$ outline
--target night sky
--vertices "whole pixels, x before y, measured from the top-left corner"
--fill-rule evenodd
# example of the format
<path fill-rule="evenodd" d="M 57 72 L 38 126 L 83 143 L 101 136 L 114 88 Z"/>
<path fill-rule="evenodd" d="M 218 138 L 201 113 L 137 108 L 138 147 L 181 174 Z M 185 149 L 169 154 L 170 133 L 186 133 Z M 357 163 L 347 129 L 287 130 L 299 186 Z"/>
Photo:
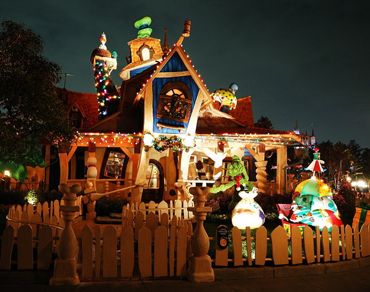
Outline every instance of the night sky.
<path fill-rule="evenodd" d="M 92 67 L 89 62 L 91 52 L 98 44 L 98 37 L 103 30 L 107 35 L 109 50 L 118 52 L 119 69 L 112 73 L 115 84 L 120 84 L 118 73 L 126 63 L 125 58 L 129 53 L 127 42 L 136 37 L 136 30 L 133 26 L 134 21 L 147 15 L 152 17 L 153 37 L 163 39 L 163 28 L 168 27 L 170 44 L 174 43 L 182 32 L 184 20 L 188 18 L 192 21 L 191 37 L 184 41 L 184 47 L 211 91 L 227 86 L 233 81 L 239 85 L 238 97 L 251 95 L 255 120 L 262 115 L 268 116 L 276 129 L 289 130 L 293 128 L 297 119 L 300 130 L 311 132 L 312 127 L 319 141 L 329 140 L 347 142 L 353 138 L 363 147 L 370 147 L 370 1 L 280 0 L 202 1 L 198 0 L 168 1 L 125 1 L 65 1 L 34 1 L 0 0 L 0 20 L 11 20 L 23 23 L 41 36 L 45 45 L 45 54 L 50 60 L 59 64 L 64 72 L 74 74 L 67 79 L 67 88 L 75 91 L 94 92 Z"/>

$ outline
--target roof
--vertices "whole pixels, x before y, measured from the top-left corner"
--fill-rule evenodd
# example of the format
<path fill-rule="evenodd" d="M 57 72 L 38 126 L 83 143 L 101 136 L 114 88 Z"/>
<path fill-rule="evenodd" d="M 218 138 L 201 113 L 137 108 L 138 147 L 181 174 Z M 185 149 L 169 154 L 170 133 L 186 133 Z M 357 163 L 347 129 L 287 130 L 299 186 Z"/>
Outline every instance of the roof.
<path fill-rule="evenodd" d="M 83 117 L 82 130 L 86 130 L 93 126 L 93 125 L 97 123 L 98 119 L 98 106 L 96 93 L 86 93 L 76 92 L 61 88 L 57 88 L 57 93 L 61 98 L 67 102 L 68 112 L 74 106 L 78 108 Z"/>
<path fill-rule="evenodd" d="M 237 103 L 237 105 L 235 109 L 231 110 L 230 115 L 245 125 L 249 127 L 253 127 L 254 123 L 253 113 L 252 109 L 252 105 L 251 96 L 245 96 L 247 97 L 238 98 Z"/>

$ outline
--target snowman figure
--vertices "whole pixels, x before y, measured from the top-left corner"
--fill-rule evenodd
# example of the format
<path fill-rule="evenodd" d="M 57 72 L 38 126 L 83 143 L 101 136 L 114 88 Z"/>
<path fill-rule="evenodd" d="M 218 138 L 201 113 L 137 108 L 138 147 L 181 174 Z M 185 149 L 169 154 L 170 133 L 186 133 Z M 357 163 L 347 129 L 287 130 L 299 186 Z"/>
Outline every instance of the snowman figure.
<path fill-rule="evenodd" d="M 244 229 L 249 226 L 251 229 L 255 229 L 263 225 L 265 221 L 265 215 L 262 209 L 259 204 L 255 202 L 254 198 L 258 195 L 258 189 L 254 187 L 250 192 L 246 191 L 243 187 L 238 194 L 241 198 L 241 202 L 240 200 L 235 207 L 232 212 L 232 222 L 233 226 L 235 226 L 240 229 Z"/>

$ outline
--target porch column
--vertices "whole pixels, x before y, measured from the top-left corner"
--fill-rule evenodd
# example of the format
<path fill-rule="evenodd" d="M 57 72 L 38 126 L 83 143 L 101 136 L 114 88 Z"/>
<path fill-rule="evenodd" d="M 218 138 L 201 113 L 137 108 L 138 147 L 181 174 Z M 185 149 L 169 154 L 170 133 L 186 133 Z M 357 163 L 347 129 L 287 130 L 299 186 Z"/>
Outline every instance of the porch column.
<path fill-rule="evenodd" d="M 59 145 L 58 148 L 58 152 L 60 168 L 60 177 L 59 184 L 66 184 L 68 179 L 68 158 L 66 146 L 62 145 Z"/>
<path fill-rule="evenodd" d="M 280 194 L 284 194 L 286 191 L 286 176 L 287 156 L 287 147 L 285 146 L 277 148 L 277 166 L 276 175 L 277 193 Z"/>
<path fill-rule="evenodd" d="M 84 203 L 88 204 L 87 205 L 87 210 L 86 219 L 95 219 L 96 215 L 95 208 L 95 201 L 91 197 L 93 193 L 96 193 L 96 185 L 97 169 L 96 146 L 93 142 L 89 142 L 88 153 L 88 157 L 86 162 L 87 170 L 87 175 L 86 184 L 84 192 L 86 194 L 84 198 Z"/>
<path fill-rule="evenodd" d="M 81 190 L 81 185 L 73 185 L 70 189 L 66 184 L 62 184 L 58 187 L 63 194 L 63 199 L 65 204 L 60 207 L 65 224 L 65 226 L 61 234 L 57 252 L 58 257 L 55 261 L 54 270 L 54 274 L 50 281 L 50 285 L 78 285 L 80 282 L 77 272 L 77 262 L 76 258 L 78 250 L 78 245 L 76 237 L 72 227 L 72 222 L 75 216 L 75 213 L 79 211 L 79 207 L 75 206 L 76 196 Z"/>
<path fill-rule="evenodd" d="M 266 171 L 267 161 L 265 161 L 265 145 L 263 144 L 259 144 L 258 148 L 258 152 L 255 156 L 256 162 L 255 161 L 256 168 L 257 166 L 256 173 L 257 185 L 259 192 L 260 192 L 266 195 L 268 186 L 267 183 L 267 173 Z"/>

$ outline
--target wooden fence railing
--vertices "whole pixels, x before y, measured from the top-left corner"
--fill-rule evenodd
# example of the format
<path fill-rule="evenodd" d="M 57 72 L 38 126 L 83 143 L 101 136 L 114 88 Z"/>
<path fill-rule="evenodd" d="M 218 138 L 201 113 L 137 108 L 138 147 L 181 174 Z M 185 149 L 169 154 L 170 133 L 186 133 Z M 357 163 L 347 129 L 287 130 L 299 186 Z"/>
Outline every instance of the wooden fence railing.
<path fill-rule="evenodd" d="M 30 223 L 34 224 L 41 223 L 49 224 L 59 226 L 63 226 L 63 220 L 61 219 L 60 206 L 64 201 L 55 200 L 51 202 L 44 202 L 42 205 L 39 201 L 35 206 L 31 204 L 19 205 L 13 206 L 9 208 L 8 215 L 7 217 L 13 220 L 8 220 L 8 224 L 10 224 L 14 229 L 17 233 L 18 227 L 22 224 L 26 224 Z M 80 207 L 77 216 L 82 215 L 82 200 L 81 196 L 76 199 L 76 205 Z"/>
<path fill-rule="evenodd" d="M 15 230 L 10 224 L 6 227 L 2 235 L 0 255 L 0 270 L 9 270 L 13 269 L 18 270 L 49 270 L 52 264 L 52 254 L 55 253 L 57 238 L 54 233 L 55 229 L 47 225 L 38 225 L 37 228 L 28 224 L 22 224 Z"/>
<path fill-rule="evenodd" d="M 194 202 L 191 200 L 187 201 L 177 200 L 173 200 L 168 203 L 164 201 L 162 201 L 158 204 L 153 201 L 151 201 L 147 204 L 143 202 L 139 203 L 128 204 L 122 208 L 122 218 L 127 217 L 127 211 L 130 210 L 134 216 L 140 211 L 144 215 L 144 220 L 149 213 L 154 213 L 160 220 L 161 214 L 168 214 L 170 221 L 175 215 L 179 219 L 183 219 L 185 220 L 192 219 L 194 216 L 193 212 L 188 209 L 194 207 Z"/>
<path fill-rule="evenodd" d="M 162 214 L 159 220 L 152 212 L 147 216 L 144 224 L 144 215 L 140 211 L 132 221 L 127 218 L 132 218 L 132 213 L 124 219 L 121 233 L 112 225 L 105 226 L 103 230 L 97 225 L 92 229 L 86 225 L 82 231 L 80 240 L 81 278 L 82 281 L 97 280 L 117 278 L 132 278 L 137 277 L 144 278 L 153 277 L 182 276 L 186 268 L 187 259 L 190 254 L 190 240 L 192 232 L 192 224 L 188 221 L 182 220 L 178 220 L 175 215 L 170 222 L 168 214 Z M 138 274 L 134 273 L 138 270 Z"/>
<path fill-rule="evenodd" d="M 214 258 L 214 262 L 215 266 L 241 266 L 245 265 L 252 266 L 263 266 L 269 261 L 276 265 L 285 265 L 290 264 L 295 265 L 305 263 L 307 264 L 325 262 L 334 262 L 342 260 L 350 260 L 354 258 L 366 257 L 370 255 L 370 224 L 364 224 L 359 232 L 357 226 L 352 227 L 348 225 L 339 227 L 333 226 L 330 233 L 326 227 L 321 231 L 317 227 L 315 232 L 309 227 L 305 227 L 303 232 L 296 226 L 292 228 L 290 239 L 282 226 L 279 226 L 272 231 L 270 237 L 267 236 L 267 230 L 263 226 L 256 230 L 255 234 L 252 238 L 251 230 L 247 228 L 245 236 L 241 236 L 241 231 L 234 226 L 231 230 L 231 237 L 229 248 L 221 249 L 215 243 Z"/>

